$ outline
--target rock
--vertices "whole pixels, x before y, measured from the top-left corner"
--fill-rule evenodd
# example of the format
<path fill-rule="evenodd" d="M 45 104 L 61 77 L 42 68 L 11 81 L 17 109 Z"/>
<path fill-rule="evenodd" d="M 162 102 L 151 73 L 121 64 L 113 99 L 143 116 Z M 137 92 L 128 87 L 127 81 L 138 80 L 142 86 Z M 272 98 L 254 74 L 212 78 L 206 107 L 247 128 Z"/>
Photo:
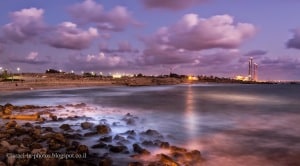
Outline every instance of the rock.
<path fill-rule="evenodd" d="M 6 148 L 9 148 L 10 144 L 10 143 L 4 140 L 0 142 L 0 145 Z"/>
<path fill-rule="evenodd" d="M 27 127 L 28 127 L 32 128 L 33 126 L 31 123 L 27 122 L 22 126 Z"/>
<path fill-rule="evenodd" d="M 149 129 L 146 131 L 141 133 L 141 135 L 142 135 L 154 138 L 159 139 L 164 137 L 158 132 L 159 131 Z"/>
<path fill-rule="evenodd" d="M 52 115 L 49 117 L 53 120 L 51 121 L 58 121 L 58 119 L 56 115 Z"/>
<path fill-rule="evenodd" d="M 129 130 L 124 133 L 121 134 L 126 134 L 131 136 L 135 136 L 136 134 L 137 133 L 133 130 Z"/>
<path fill-rule="evenodd" d="M 114 153 L 118 153 L 125 152 L 127 149 L 127 147 L 123 145 L 116 145 L 118 146 L 109 145 L 109 150 Z"/>
<path fill-rule="evenodd" d="M 41 160 L 40 158 L 38 165 L 41 166 L 58 166 L 59 164 L 59 159 L 55 158 L 42 158 Z"/>
<path fill-rule="evenodd" d="M 34 144 L 33 142 L 30 146 L 30 149 L 40 149 L 44 147 L 39 143 L 34 142 Z"/>
<path fill-rule="evenodd" d="M 130 166 L 143 166 L 143 164 L 139 162 L 131 162 L 127 165 Z"/>
<path fill-rule="evenodd" d="M 65 131 L 67 131 L 72 130 L 69 124 L 62 124 L 59 128 Z"/>
<path fill-rule="evenodd" d="M 53 135 L 53 140 L 54 138 L 57 142 L 58 141 L 62 143 L 66 143 L 66 140 L 63 134 L 59 133 L 57 133 Z"/>
<path fill-rule="evenodd" d="M 41 148 L 39 149 L 33 149 L 31 152 L 31 154 L 46 154 L 47 152 L 47 148 Z"/>
<path fill-rule="evenodd" d="M 10 155 L 8 155 L 7 158 L 7 162 L 6 163 L 10 166 L 14 166 L 16 159 L 14 156 Z"/>
<path fill-rule="evenodd" d="M 98 134 L 98 132 L 87 132 L 89 133 L 85 133 L 84 136 L 86 137 L 93 136 Z"/>
<path fill-rule="evenodd" d="M 105 125 L 98 125 L 97 124 L 96 129 L 99 134 L 106 134 L 110 133 L 111 130 L 109 126 Z"/>
<path fill-rule="evenodd" d="M 31 152 L 30 151 L 30 149 L 26 147 L 20 147 L 16 149 L 16 152 L 20 154 L 25 153 Z"/>
<path fill-rule="evenodd" d="M 5 126 L 7 129 L 11 128 L 15 128 L 17 124 L 18 123 L 14 120 L 10 120 L 12 121 L 7 122 Z"/>
<path fill-rule="evenodd" d="M 99 143 L 94 145 L 90 148 L 96 149 L 99 148 L 106 148 L 107 146 L 105 143 L 101 142 Z"/>
<path fill-rule="evenodd" d="M 29 147 L 32 143 L 33 139 L 32 141 L 32 138 L 28 137 L 23 137 L 22 142 L 23 145 Z"/>
<path fill-rule="evenodd" d="M 83 129 L 90 129 L 93 125 L 93 123 L 88 122 L 85 122 L 81 123 L 82 130 Z"/>
<path fill-rule="evenodd" d="M 77 153 L 81 154 L 84 153 L 88 154 L 89 152 L 89 150 L 87 146 L 85 145 L 79 145 L 77 148 Z"/>
<path fill-rule="evenodd" d="M 100 157 L 99 164 L 97 165 L 102 166 L 112 166 L 113 162 L 113 160 L 111 158 L 107 157 L 102 157 L 101 159 Z"/>
<path fill-rule="evenodd" d="M 142 145 L 147 146 L 155 146 L 156 144 L 152 141 L 146 140 L 142 142 Z"/>
<path fill-rule="evenodd" d="M 157 155 L 160 157 L 159 162 L 164 165 L 171 166 L 181 166 L 170 157 L 164 154 L 159 154 L 161 155 Z"/>
<path fill-rule="evenodd" d="M 29 165 L 31 158 L 30 158 L 24 157 L 26 158 L 18 158 L 15 163 L 16 166 L 24 166 Z"/>
<path fill-rule="evenodd" d="M 119 135 L 116 135 L 114 138 L 114 140 L 119 141 L 125 141 L 127 139 Z"/>
<path fill-rule="evenodd" d="M 177 152 L 182 153 L 186 153 L 187 151 L 187 149 L 175 146 L 171 146 L 170 149 L 171 153 Z"/>
<path fill-rule="evenodd" d="M 104 137 L 100 138 L 100 141 L 107 142 L 112 142 L 112 136 L 106 136 L 108 137 Z"/>
<path fill-rule="evenodd" d="M 57 150 L 63 147 L 60 143 L 57 142 L 53 139 L 52 139 L 48 141 L 48 146 L 50 150 Z"/>
<path fill-rule="evenodd" d="M 8 103 L 6 104 L 5 104 L 2 110 L 3 115 L 11 115 L 14 107 L 12 104 Z"/>
<path fill-rule="evenodd" d="M 193 162 L 200 162 L 202 159 L 201 152 L 197 150 L 192 150 L 192 151 L 185 153 L 185 158 L 190 161 Z"/>
<path fill-rule="evenodd" d="M 4 162 L 0 161 L 0 166 L 6 166 L 6 164 Z"/>
<path fill-rule="evenodd" d="M 168 149 L 170 146 L 171 145 L 167 142 L 161 142 L 160 144 L 160 148 Z"/>
<path fill-rule="evenodd" d="M 145 155 L 150 155 L 150 152 L 145 149 L 144 149 L 137 144 L 133 144 L 133 148 L 134 152 L 137 152 L 138 154 Z"/>
<path fill-rule="evenodd" d="M 82 103 L 74 105 L 75 108 L 79 108 L 86 107 L 86 104 L 85 103 Z"/>

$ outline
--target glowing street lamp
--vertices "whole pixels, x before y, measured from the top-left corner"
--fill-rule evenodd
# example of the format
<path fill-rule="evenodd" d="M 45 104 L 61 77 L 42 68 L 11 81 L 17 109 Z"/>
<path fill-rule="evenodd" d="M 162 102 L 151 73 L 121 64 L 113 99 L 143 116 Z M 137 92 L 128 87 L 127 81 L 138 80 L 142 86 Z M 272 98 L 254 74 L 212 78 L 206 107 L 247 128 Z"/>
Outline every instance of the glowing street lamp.
<path fill-rule="evenodd" d="M 20 73 L 20 69 L 21 68 L 17 67 L 18 75 Z"/>

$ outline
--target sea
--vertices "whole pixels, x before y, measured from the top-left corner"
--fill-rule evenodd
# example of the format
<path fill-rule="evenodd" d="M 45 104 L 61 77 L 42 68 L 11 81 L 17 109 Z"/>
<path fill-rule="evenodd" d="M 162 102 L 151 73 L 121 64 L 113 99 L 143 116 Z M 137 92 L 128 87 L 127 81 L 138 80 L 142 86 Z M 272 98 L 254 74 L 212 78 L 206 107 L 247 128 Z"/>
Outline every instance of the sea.
<path fill-rule="evenodd" d="M 226 84 L 204 83 L 202 84 L 188 84 L 160 86 L 145 86 L 139 87 L 111 86 L 80 88 L 27 91 L 21 92 L 8 92 L 0 94 L 0 105 L 7 103 L 15 105 L 34 105 L 49 106 L 64 105 L 72 103 L 85 103 L 90 106 L 98 107 L 96 114 L 101 118 L 105 118 L 112 121 L 118 118 L 122 115 L 130 114 L 139 118 L 139 122 L 134 126 L 139 130 L 153 129 L 162 133 L 169 143 L 191 149 L 196 149 L 200 151 L 205 161 L 202 165 L 215 166 L 234 166 L 238 165 L 247 166 L 295 166 L 300 165 L 300 85 L 294 84 Z M 77 115 L 86 114 L 83 112 L 77 111 Z M 125 130 L 124 127 L 119 130 Z"/>

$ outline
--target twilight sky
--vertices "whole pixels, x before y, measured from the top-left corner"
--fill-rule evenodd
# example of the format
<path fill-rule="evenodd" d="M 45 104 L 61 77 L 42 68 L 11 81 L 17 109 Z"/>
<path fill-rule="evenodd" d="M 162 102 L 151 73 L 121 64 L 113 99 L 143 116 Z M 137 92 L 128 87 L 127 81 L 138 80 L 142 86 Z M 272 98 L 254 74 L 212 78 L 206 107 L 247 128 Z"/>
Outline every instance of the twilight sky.
<path fill-rule="evenodd" d="M 300 80 L 300 21 L 298 17 L 300 13 L 300 0 L 254 0 L 248 1 L 232 0 L 206 0 L 69 0 L 65 1 L 59 0 L 0 0 L 0 67 L 6 68 L 14 72 L 19 66 L 22 72 L 43 72 L 49 68 L 61 69 L 68 72 L 72 70 L 77 71 L 111 73 L 117 72 L 122 73 L 167 74 L 171 71 L 179 74 L 210 75 L 229 77 L 237 75 L 246 75 L 248 59 L 252 56 L 259 67 L 259 79 L 266 80 Z"/>

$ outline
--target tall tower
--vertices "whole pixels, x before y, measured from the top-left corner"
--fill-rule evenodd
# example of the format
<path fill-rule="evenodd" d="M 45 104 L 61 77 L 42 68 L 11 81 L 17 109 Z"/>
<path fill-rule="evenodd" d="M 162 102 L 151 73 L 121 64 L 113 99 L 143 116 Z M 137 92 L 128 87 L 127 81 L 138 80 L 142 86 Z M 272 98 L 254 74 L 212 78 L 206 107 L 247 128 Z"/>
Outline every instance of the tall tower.
<path fill-rule="evenodd" d="M 252 56 L 249 60 L 249 65 L 248 72 L 248 76 L 252 82 L 253 78 L 253 59 Z"/>
<path fill-rule="evenodd" d="M 258 79 L 258 64 L 256 63 L 254 63 L 253 68 L 253 75 L 254 81 L 257 81 Z"/>

